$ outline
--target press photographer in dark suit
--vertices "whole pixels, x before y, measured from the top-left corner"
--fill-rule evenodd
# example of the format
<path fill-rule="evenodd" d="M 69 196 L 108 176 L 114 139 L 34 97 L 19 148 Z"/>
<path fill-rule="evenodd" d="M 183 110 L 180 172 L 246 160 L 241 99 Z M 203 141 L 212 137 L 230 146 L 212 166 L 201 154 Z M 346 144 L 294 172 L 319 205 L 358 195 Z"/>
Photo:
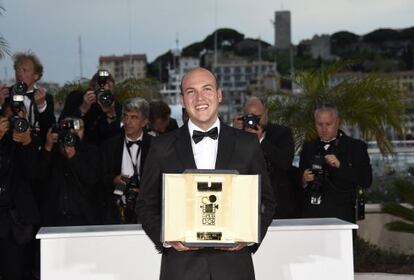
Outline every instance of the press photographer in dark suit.
<path fill-rule="evenodd" d="M 36 134 L 44 141 L 48 130 L 55 121 L 53 96 L 45 91 L 47 90 L 36 83 L 42 78 L 43 72 L 43 66 L 38 57 L 29 51 L 28 53 L 16 53 L 13 57 L 16 82 L 21 82 L 24 86 L 19 93 L 22 97 L 26 113 L 27 111 L 26 117 L 32 129 L 32 133 Z M 10 98 L 13 98 L 13 86 L 11 89 L 5 85 L 0 85 L 0 107 L 8 103 Z"/>
<path fill-rule="evenodd" d="M 42 190 L 42 226 L 70 226 L 99 224 L 97 198 L 99 197 L 96 187 L 98 180 L 98 148 L 92 145 L 83 142 L 84 124 L 81 119 L 67 117 L 49 130 L 44 147 L 40 152 L 37 167 L 38 178 L 44 182 L 44 187 Z"/>
<path fill-rule="evenodd" d="M 182 103 L 189 115 L 189 121 L 181 127 L 169 133 L 155 137 L 148 155 L 143 174 L 137 207 L 137 213 L 142 222 L 144 230 L 162 253 L 161 270 L 160 280 L 248 280 L 255 279 L 253 264 L 251 254 L 256 250 L 258 246 L 249 246 L 244 242 L 238 243 L 235 247 L 219 248 L 191 248 L 178 241 L 170 242 L 163 244 L 161 240 L 161 233 L 162 173 L 181 173 L 187 169 L 202 169 L 237 170 L 241 174 L 261 174 L 261 204 L 260 237 L 263 238 L 271 221 L 274 210 L 274 201 L 264 159 L 257 138 L 253 135 L 237 129 L 232 128 L 220 122 L 218 115 L 218 107 L 222 99 L 222 93 L 213 74 L 205 68 L 194 68 L 183 77 L 181 85 Z"/>
<path fill-rule="evenodd" d="M 32 136 L 26 118 L 24 105 L 21 106 L 22 110 L 13 115 L 7 104 L 3 109 L 3 114 L 0 118 L 0 273 L 2 276 L 1 280 L 22 279 L 30 273 L 30 269 L 27 263 L 27 246 L 34 238 L 34 225 L 38 224 L 40 220 L 39 214 L 32 188 L 33 168 L 34 164 L 32 160 L 36 155 L 39 140 Z M 18 122 L 26 122 L 26 125 L 17 125 Z"/>
<path fill-rule="evenodd" d="M 254 95 L 246 101 L 244 108 L 244 115 L 238 115 L 234 118 L 233 125 L 235 127 L 256 134 L 259 140 L 266 162 L 276 201 L 276 206 L 274 218 L 295 218 L 298 214 L 298 200 L 295 194 L 294 183 L 291 177 L 292 168 L 292 163 L 294 155 L 294 142 L 290 128 L 268 122 L 268 110 L 265 105 L 264 101 Z"/>
<path fill-rule="evenodd" d="M 99 145 L 105 140 L 117 135 L 121 135 L 120 121 L 121 123 L 121 105 L 117 102 L 116 97 L 113 93 L 113 89 L 115 82 L 112 76 L 107 70 L 102 69 L 97 71 L 92 78 L 89 84 L 89 88 L 86 92 L 74 91 L 67 96 L 60 118 L 60 120 L 68 116 L 78 117 L 83 119 L 85 126 L 85 131 L 84 142 L 92 144 Z"/>
<path fill-rule="evenodd" d="M 140 181 L 146 158 L 151 142 L 152 136 L 147 134 L 143 129 L 147 124 L 149 115 L 149 105 L 147 101 L 136 96 L 125 101 L 122 108 L 122 120 L 124 133 L 107 140 L 101 145 L 101 172 L 103 175 L 104 198 L 103 215 L 103 220 L 104 224 L 136 223 L 135 204 L 137 195 L 140 188 Z"/>
<path fill-rule="evenodd" d="M 331 104 L 323 104 L 316 109 L 314 114 L 316 130 L 319 137 L 304 144 L 300 156 L 300 171 L 302 175 L 303 184 L 305 193 L 303 205 L 303 217 L 307 218 L 334 217 L 355 223 L 355 206 L 357 187 L 367 188 L 371 185 L 372 179 L 372 173 L 369 156 L 367 150 L 367 145 L 362 141 L 347 136 L 343 131 L 339 130 L 340 120 L 336 106 Z"/>

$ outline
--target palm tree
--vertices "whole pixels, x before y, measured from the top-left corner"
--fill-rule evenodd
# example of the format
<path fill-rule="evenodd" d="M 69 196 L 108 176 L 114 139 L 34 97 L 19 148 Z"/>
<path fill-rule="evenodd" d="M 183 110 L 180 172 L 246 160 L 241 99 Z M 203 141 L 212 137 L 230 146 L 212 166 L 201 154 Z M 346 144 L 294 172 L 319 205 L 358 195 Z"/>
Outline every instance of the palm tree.
<path fill-rule="evenodd" d="M 375 139 L 382 153 L 392 153 L 392 146 L 387 134 L 387 129 L 392 128 L 401 135 L 403 130 L 402 123 L 404 111 L 403 100 L 404 94 L 392 80 L 389 75 L 373 73 L 344 78 L 341 82 L 334 84 L 332 78 L 337 74 L 346 69 L 346 63 L 339 63 L 318 69 L 298 71 L 290 77 L 293 85 L 299 88 L 300 93 L 280 92 L 270 94 L 269 110 L 271 119 L 279 123 L 292 127 L 297 151 L 305 141 L 314 138 L 316 134 L 313 113 L 318 104 L 325 102 L 336 104 L 340 113 L 342 124 L 350 127 L 357 126 L 364 139 Z"/>
<path fill-rule="evenodd" d="M 7 42 L 4 37 L 0 34 L 0 59 L 4 58 L 6 55 L 10 55 L 10 51 L 9 46 Z M 3 15 L 4 10 L 5 11 L 4 7 L 0 6 L 0 15 Z"/>

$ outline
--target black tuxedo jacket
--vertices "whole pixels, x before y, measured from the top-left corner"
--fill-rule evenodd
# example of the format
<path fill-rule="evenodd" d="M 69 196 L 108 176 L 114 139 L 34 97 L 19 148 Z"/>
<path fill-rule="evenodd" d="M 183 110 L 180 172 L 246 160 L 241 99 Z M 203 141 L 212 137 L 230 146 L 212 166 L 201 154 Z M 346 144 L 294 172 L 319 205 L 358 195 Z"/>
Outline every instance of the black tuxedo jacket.
<path fill-rule="evenodd" d="M 163 251 L 163 256 L 161 268 L 161 279 L 238 279 L 254 279 L 254 272 L 251 257 L 251 251 L 256 247 L 248 247 L 236 252 L 227 252 L 214 249 L 204 249 L 187 252 L 179 252 L 171 248 L 165 249 L 161 242 L 161 223 L 162 173 L 181 173 L 186 169 L 196 169 L 188 126 L 186 124 L 178 129 L 154 139 L 146 162 L 141 183 L 141 188 L 137 204 L 137 213 L 142 223 L 143 228 L 159 250 Z M 222 170 L 238 170 L 240 174 L 261 174 L 261 199 L 262 203 L 261 224 L 261 237 L 263 238 L 272 219 L 275 204 L 272 189 L 270 185 L 262 152 L 256 136 L 252 134 L 221 124 L 220 129 L 216 164 L 215 168 Z"/>
<path fill-rule="evenodd" d="M 116 224 L 120 222 L 117 207 L 114 203 L 113 194 L 114 189 L 113 178 L 121 174 L 122 162 L 122 158 L 125 138 L 124 134 L 105 140 L 100 147 L 100 161 L 101 167 L 100 169 L 102 173 L 101 190 L 103 205 L 103 209 L 102 217 L 104 224 Z M 141 149 L 140 172 L 142 178 L 145 162 L 153 137 L 145 132 L 144 131 Z"/>
<path fill-rule="evenodd" d="M 323 187 L 322 203 L 318 205 L 310 204 L 311 194 L 310 188 L 306 187 L 305 192 L 303 206 L 303 217 L 309 218 L 330 217 L 336 217 L 351 222 L 355 222 L 355 208 L 356 190 L 357 186 L 364 188 L 368 188 L 371 184 L 372 180 L 372 171 L 370 163 L 370 159 L 367 150 L 367 145 L 362 141 L 349 137 L 340 131 L 340 135 L 332 148 L 333 152 L 340 162 L 340 167 L 336 168 L 325 165 L 325 168 L 328 174 Z M 302 148 L 299 165 L 301 177 L 303 177 L 303 173 L 306 169 L 310 168 L 315 155 L 320 151 L 321 147 L 320 140 L 316 139 L 305 143 Z"/>
<path fill-rule="evenodd" d="M 275 218 L 292 218 L 295 216 L 296 208 L 294 188 L 294 184 L 291 177 L 292 163 L 294 156 L 294 142 L 290 128 L 270 123 L 266 127 L 265 137 L 261 143 L 261 147 L 265 158 L 276 202 Z"/>

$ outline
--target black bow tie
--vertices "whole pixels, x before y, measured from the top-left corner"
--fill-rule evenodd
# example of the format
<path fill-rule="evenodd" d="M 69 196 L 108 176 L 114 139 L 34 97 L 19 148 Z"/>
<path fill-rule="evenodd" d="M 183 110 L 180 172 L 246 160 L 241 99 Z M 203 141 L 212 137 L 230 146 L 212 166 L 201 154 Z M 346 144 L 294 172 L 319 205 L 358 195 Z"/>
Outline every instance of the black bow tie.
<path fill-rule="evenodd" d="M 215 140 L 218 138 L 218 129 L 219 128 L 215 127 L 206 132 L 198 131 L 199 130 L 194 130 L 193 133 L 192 138 L 196 144 L 200 142 L 204 137 L 209 137 Z"/>
<path fill-rule="evenodd" d="M 127 144 L 126 144 L 128 148 L 129 148 L 133 145 L 135 144 L 139 146 L 141 146 L 142 142 L 141 140 L 136 140 L 138 141 L 128 141 Z"/>

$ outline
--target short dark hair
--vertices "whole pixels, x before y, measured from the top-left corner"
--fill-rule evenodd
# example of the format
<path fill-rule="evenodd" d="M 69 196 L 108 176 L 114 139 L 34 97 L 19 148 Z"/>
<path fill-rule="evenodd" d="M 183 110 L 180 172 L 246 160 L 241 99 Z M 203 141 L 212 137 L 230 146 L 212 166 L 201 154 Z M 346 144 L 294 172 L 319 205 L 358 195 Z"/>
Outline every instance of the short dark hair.
<path fill-rule="evenodd" d="M 170 117 L 171 113 L 171 110 L 167 103 L 161 100 L 154 100 L 156 101 L 151 101 L 149 105 L 150 107 L 149 120 L 152 121 L 156 120 L 157 119 L 166 120 Z"/>
<path fill-rule="evenodd" d="M 17 70 L 17 68 L 22 62 L 26 61 L 30 61 L 33 63 L 34 67 L 34 72 L 39 76 L 38 80 L 42 79 L 43 73 L 43 66 L 39 59 L 33 52 L 29 51 L 27 52 L 19 52 L 14 54 L 13 56 L 14 66 L 14 70 Z"/>

